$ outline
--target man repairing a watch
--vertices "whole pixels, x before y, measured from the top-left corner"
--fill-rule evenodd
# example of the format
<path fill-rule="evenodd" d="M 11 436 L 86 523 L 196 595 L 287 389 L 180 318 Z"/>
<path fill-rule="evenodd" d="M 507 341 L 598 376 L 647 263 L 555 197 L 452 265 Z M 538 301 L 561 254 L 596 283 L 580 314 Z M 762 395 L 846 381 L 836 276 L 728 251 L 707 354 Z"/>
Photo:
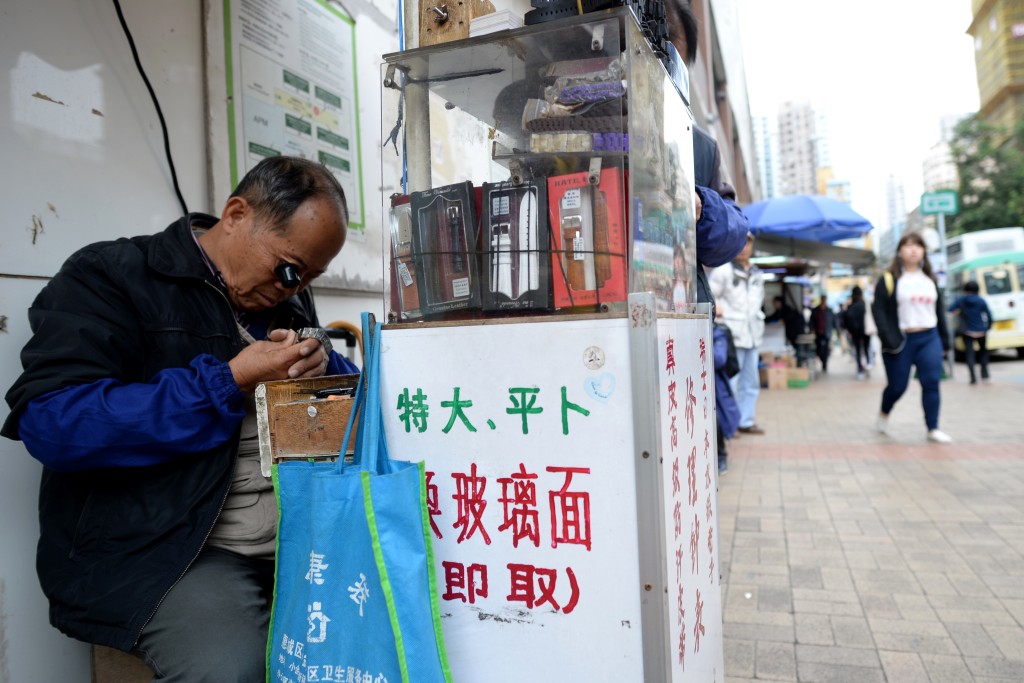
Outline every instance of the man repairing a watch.
<path fill-rule="evenodd" d="M 253 391 L 260 382 L 359 372 L 331 348 L 319 325 L 308 286 L 340 251 L 347 235 L 347 206 L 342 188 L 325 166 L 292 157 L 265 159 L 246 174 L 217 217 L 192 212 L 158 234 L 93 244 L 72 255 L 28 309 L 33 335 L 20 355 L 25 370 L 5 396 L 12 410 L 1 434 L 23 441 L 30 454 L 43 463 L 37 567 L 53 625 L 71 637 L 137 654 L 155 671 L 157 681 L 256 681 L 265 678 L 265 650 L 273 581 L 277 510 L 271 482 L 260 474 Z"/>

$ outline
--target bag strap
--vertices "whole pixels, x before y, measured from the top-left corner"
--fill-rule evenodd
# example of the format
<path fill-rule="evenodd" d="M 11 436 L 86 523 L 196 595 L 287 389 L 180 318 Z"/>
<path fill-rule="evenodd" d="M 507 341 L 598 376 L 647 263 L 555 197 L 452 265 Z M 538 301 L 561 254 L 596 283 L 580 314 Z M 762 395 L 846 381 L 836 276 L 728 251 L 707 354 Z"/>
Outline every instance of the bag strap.
<path fill-rule="evenodd" d="M 382 408 L 380 398 L 380 338 L 382 331 L 382 324 L 375 321 L 370 313 L 363 312 L 362 317 L 362 332 L 364 344 L 364 365 L 357 387 L 352 408 L 342 443 L 344 447 L 348 443 L 353 429 L 357 430 L 353 466 L 358 466 L 361 470 L 379 473 L 387 472 L 389 459 L 383 429 Z M 340 453 L 337 465 L 339 471 L 345 468 L 344 453 Z"/>
<path fill-rule="evenodd" d="M 893 274 L 889 271 L 885 271 L 884 276 L 885 286 L 888 294 L 891 298 L 895 288 L 895 284 Z"/>

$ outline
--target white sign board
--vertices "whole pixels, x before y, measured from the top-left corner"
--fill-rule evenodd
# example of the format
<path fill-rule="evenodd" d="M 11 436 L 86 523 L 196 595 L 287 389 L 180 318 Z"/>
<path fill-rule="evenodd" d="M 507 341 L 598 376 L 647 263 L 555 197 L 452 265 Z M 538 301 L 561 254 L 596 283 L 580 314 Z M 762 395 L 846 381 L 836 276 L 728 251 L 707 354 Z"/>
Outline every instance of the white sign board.
<path fill-rule="evenodd" d="M 645 666 L 640 601 L 650 599 L 640 576 L 639 534 L 629 320 L 608 318 L 440 327 L 400 327 L 383 330 L 382 397 L 389 448 L 395 459 L 426 460 L 428 495 L 444 632 L 454 677 L 457 682 L 517 683 L 522 680 L 611 681 L 643 683 Z M 658 391 L 662 407 L 677 406 L 662 418 L 661 444 L 667 468 L 676 467 L 680 477 L 667 479 L 663 498 L 669 506 L 651 513 L 667 518 L 664 544 L 673 617 L 672 682 L 724 681 L 717 545 L 717 501 L 713 470 L 708 469 L 715 452 L 704 448 L 705 432 L 714 441 L 714 414 L 701 372 L 712 367 L 710 348 L 703 359 L 699 351 L 706 320 L 659 320 L 660 370 L 649 368 L 651 391 Z M 674 349 L 675 368 L 667 363 L 668 350 Z"/>
<path fill-rule="evenodd" d="M 723 682 L 725 677 L 723 644 L 717 499 L 717 463 L 713 349 L 705 336 L 708 322 L 691 319 L 659 319 L 657 324 L 659 369 L 658 388 L 661 407 L 661 454 L 666 470 L 663 485 L 665 546 L 668 550 L 669 638 L 671 653 L 672 681 Z"/>
<path fill-rule="evenodd" d="M 535 680 L 643 680 L 635 484 L 628 336 L 624 319 L 591 320 L 383 330 L 382 397 L 389 448 L 395 459 L 426 460 L 442 618 L 454 679 L 463 683 Z"/>

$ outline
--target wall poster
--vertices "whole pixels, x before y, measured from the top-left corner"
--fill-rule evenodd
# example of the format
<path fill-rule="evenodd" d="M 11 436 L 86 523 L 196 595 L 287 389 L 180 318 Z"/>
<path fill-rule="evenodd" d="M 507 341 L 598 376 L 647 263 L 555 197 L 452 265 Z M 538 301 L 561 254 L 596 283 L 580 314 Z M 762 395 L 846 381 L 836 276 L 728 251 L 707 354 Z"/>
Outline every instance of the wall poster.
<path fill-rule="evenodd" d="M 286 154 L 319 161 L 332 171 L 344 189 L 348 205 L 350 230 L 362 233 L 365 228 L 355 42 L 355 22 L 334 5 L 322 0 L 224 0 L 223 5 L 228 149 L 232 189 L 247 171 L 265 157 Z"/>

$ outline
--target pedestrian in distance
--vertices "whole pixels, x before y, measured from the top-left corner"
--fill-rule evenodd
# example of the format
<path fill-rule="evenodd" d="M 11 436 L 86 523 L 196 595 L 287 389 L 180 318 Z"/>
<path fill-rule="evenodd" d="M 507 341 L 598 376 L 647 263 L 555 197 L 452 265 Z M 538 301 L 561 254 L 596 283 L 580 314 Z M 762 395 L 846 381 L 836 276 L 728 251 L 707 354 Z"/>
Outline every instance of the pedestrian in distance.
<path fill-rule="evenodd" d="M 865 380 L 867 376 L 868 349 L 869 339 L 866 333 L 865 319 L 866 307 L 861 287 L 855 285 L 851 291 L 850 302 L 843 315 L 844 319 L 844 328 L 849 335 L 853 353 L 855 357 L 857 370 L 857 380 Z"/>
<path fill-rule="evenodd" d="M 328 169 L 311 161 L 281 156 L 264 159 L 246 174 L 217 217 L 195 212 L 182 217 L 160 233 L 92 244 L 72 255 L 36 298 L 28 313 L 33 334 L 20 355 L 24 370 L 5 397 L 11 409 L 1 434 L 22 441 L 30 454 L 43 463 L 39 502 L 38 572 L 52 625 L 71 637 L 137 654 L 165 681 L 264 681 L 269 608 L 273 591 L 277 511 L 272 482 L 261 474 L 253 390 L 262 382 L 358 372 L 354 366 L 333 350 L 318 322 L 308 286 L 338 254 L 346 238 L 347 210 L 343 189 Z"/>
<path fill-rule="evenodd" d="M 970 376 L 970 384 L 977 384 L 975 369 L 975 341 L 978 345 L 977 359 L 980 364 L 981 376 L 982 381 L 987 382 L 989 378 L 987 339 L 987 331 L 992 327 L 992 314 L 984 298 L 980 296 L 978 282 L 968 280 L 963 287 L 963 294 L 950 305 L 949 311 L 957 313 L 959 317 L 957 332 L 962 339 L 965 349 L 965 354 Z"/>
<path fill-rule="evenodd" d="M 805 322 L 801 313 L 787 303 L 782 296 L 775 296 L 772 301 L 774 310 L 764 321 L 768 324 L 779 322 L 783 323 L 785 336 L 789 344 L 793 347 L 794 351 L 798 351 L 798 337 L 805 332 Z"/>
<path fill-rule="evenodd" d="M 731 330 L 741 371 L 731 380 L 733 391 L 737 398 L 741 415 L 739 431 L 745 434 L 763 434 L 764 430 L 756 424 L 756 404 L 760 392 L 759 361 L 758 351 L 763 339 L 765 326 L 764 301 L 764 277 L 762 271 L 750 261 L 754 244 L 754 236 L 748 235 L 746 245 L 734 261 L 713 270 L 708 278 L 711 290 L 716 300 L 716 314 Z"/>
<path fill-rule="evenodd" d="M 833 334 L 836 330 L 835 315 L 828 304 L 826 295 L 821 295 L 818 305 L 811 310 L 809 325 L 811 330 L 815 336 L 815 351 L 822 365 L 822 371 L 827 373 Z"/>
<path fill-rule="evenodd" d="M 912 367 L 916 366 L 922 390 L 922 400 L 928 440 L 948 444 L 953 438 L 939 429 L 940 395 L 940 380 L 945 353 L 948 349 L 948 339 L 943 302 L 926 251 L 925 243 L 918 233 L 909 233 L 900 238 L 896 253 L 889 267 L 877 282 L 872 310 L 882 348 L 887 380 L 876 425 L 880 433 L 887 434 L 889 430 L 889 416 L 895 404 L 907 389 Z"/>

